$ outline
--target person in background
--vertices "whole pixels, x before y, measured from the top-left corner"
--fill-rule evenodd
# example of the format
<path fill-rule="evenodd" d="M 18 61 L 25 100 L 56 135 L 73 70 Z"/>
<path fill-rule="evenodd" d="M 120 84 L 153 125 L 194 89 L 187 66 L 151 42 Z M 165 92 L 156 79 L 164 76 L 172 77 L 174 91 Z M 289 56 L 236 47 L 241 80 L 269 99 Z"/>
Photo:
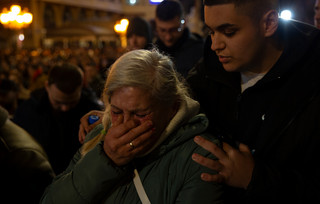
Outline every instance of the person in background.
<path fill-rule="evenodd" d="M 262 1 L 252 0 L 204 0 L 204 6 L 205 22 L 211 33 L 207 40 L 205 48 L 204 59 L 190 74 L 187 80 L 196 98 L 200 103 L 203 110 L 209 118 L 211 133 L 221 138 L 225 141 L 222 148 L 201 137 L 195 137 L 195 142 L 219 158 L 215 161 L 194 153 L 192 159 L 201 164 L 220 173 L 213 175 L 203 172 L 201 178 L 205 181 L 220 182 L 229 186 L 226 191 L 226 203 L 320 203 L 320 181 L 318 161 L 320 157 L 320 79 L 320 31 L 313 26 L 296 21 L 288 21 L 278 18 L 279 1 L 275 0 L 266 0 Z"/>
<path fill-rule="evenodd" d="M 23 78 L 19 70 L 17 69 L 11 69 L 9 73 L 8 79 L 11 80 L 17 84 L 19 90 L 18 95 L 19 104 L 23 101 L 28 99 L 30 96 L 30 90 L 25 87 L 23 83 Z"/>
<path fill-rule="evenodd" d="M 156 7 L 155 23 L 157 38 L 155 45 L 158 49 L 171 57 L 175 63 L 176 69 L 183 77 L 186 77 L 190 69 L 199 61 L 203 54 L 203 48 L 204 42 L 201 36 L 199 36 L 190 32 L 186 24 L 187 24 L 184 14 L 184 9 L 181 3 L 177 0 L 164 0 Z"/>
<path fill-rule="evenodd" d="M 195 152 L 205 155 L 213 159 L 214 157 L 193 142 L 193 137 L 198 134 L 210 137 L 206 130 L 208 126 L 208 121 L 204 114 L 198 114 L 199 104 L 189 97 L 186 86 L 180 81 L 175 72 L 173 63 L 170 58 L 160 53 L 156 50 L 149 50 L 141 49 L 128 52 L 121 56 L 111 67 L 108 73 L 103 96 L 106 108 L 103 116 L 102 123 L 90 132 L 81 150 L 77 152 L 65 172 L 55 178 L 52 184 L 48 186 L 42 198 L 41 203 L 113 203 L 151 203 L 155 204 L 172 203 L 182 203 L 186 204 L 197 203 L 207 204 L 223 203 L 221 196 L 223 192 L 223 186 L 216 183 L 203 182 L 200 178 L 200 172 L 205 171 L 213 174 L 216 173 L 192 161 L 191 154 Z M 211 135 L 211 141 L 217 142 Z"/>
<path fill-rule="evenodd" d="M 48 79 L 45 83 L 45 87 L 32 92 L 30 98 L 19 105 L 14 116 L 13 121 L 26 130 L 34 137 L 38 140 L 48 154 L 49 160 L 56 174 L 61 173 L 67 166 L 74 153 L 80 146 L 78 139 L 79 123 L 80 119 L 83 115 L 91 110 L 103 110 L 94 94 L 83 89 L 83 72 L 79 67 L 72 64 L 64 63 L 52 67 L 49 71 L 48 75 Z"/>
<path fill-rule="evenodd" d="M 92 60 L 90 60 L 83 63 L 82 62 L 82 67 L 84 74 L 84 87 L 90 91 L 92 91 L 99 100 L 101 98 L 101 94 L 103 90 L 104 83 L 104 79 L 102 76 L 102 75 L 98 69 L 96 63 Z"/>
<path fill-rule="evenodd" d="M 0 79 L 0 106 L 1 106 L 7 110 L 9 114 L 9 117 L 11 120 L 15 112 L 18 107 L 19 103 L 19 88 L 17 84 L 13 81 L 8 79 Z"/>
<path fill-rule="evenodd" d="M 129 51 L 137 49 L 151 49 L 152 47 L 152 33 L 150 24 L 147 21 L 141 17 L 136 16 L 131 19 L 130 19 L 126 34 L 127 38 L 127 51 Z"/>
<path fill-rule="evenodd" d="M 46 188 L 52 181 L 55 175 L 45 152 L 39 143 L 37 143 L 35 139 L 23 129 L 12 122 L 8 117 L 8 113 L 4 108 L 0 106 L 0 181 L 0 189 L 1 195 L 0 202 L 4 204 L 7 203 L 39 203 L 41 196 Z"/>
<path fill-rule="evenodd" d="M 314 24 L 319 30 L 320 28 L 320 2 L 319 0 L 315 0 L 314 9 L 314 13 L 315 11 L 314 16 Z"/>
<path fill-rule="evenodd" d="M 31 92 L 37 89 L 43 88 L 47 79 L 48 75 L 47 74 L 41 65 L 42 64 L 28 64 L 27 67 L 28 72 L 29 76 L 28 83 L 28 88 Z"/>

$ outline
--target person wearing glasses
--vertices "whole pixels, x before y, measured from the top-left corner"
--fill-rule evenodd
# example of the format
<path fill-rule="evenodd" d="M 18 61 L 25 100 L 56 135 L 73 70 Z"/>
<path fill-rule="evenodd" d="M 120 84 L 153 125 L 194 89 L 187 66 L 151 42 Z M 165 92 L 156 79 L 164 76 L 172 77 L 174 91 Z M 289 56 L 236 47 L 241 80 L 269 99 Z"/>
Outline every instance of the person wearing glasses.
<path fill-rule="evenodd" d="M 155 44 L 158 49 L 171 57 L 175 63 L 176 69 L 182 76 L 186 77 L 189 71 L 199 60 L 202 57 L 204 41 L 201 36 L 191 33 L 187 26 L 184 17 L 184 10 L 182 5 L 179 1 L 173 0 L 164 0 L 156 7 L 155 27 L 157 38 Z"/>

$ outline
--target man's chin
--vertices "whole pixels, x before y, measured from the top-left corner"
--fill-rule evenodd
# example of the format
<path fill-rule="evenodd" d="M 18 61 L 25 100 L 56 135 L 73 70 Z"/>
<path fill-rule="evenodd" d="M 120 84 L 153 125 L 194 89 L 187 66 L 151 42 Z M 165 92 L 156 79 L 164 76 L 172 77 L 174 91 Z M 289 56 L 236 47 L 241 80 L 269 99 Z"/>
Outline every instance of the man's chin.
<path fill-rule="evenodd" d="M 239 71 L 239 68 L 235 66 L 230 64 L 231 63 L 226 63 L 228 64 L 223 64 L 223 67 L 225 71 L 230 72 L 235 72 Z"/>
<path fill-rule="evenodd" d="M 164 43 L 166 47 L 170 47 L 169 48 L 173 46 L 175 44 L 173 43 L 169 42 L 171 43 Z"/>
<path fill-rule="evenodd" d="M 68 114 L 68 111 L 62 111 L 58 109 L 54 109 L 53 112 L 54 115 L 60 117 L 61 117 Z"/>

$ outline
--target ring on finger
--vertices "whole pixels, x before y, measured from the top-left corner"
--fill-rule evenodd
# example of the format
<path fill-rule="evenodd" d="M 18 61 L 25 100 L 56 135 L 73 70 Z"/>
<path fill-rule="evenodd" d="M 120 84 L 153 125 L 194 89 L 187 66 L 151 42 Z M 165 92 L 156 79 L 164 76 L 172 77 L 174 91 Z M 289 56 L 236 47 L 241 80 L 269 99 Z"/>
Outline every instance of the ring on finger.
<path fill-rule="evenodd" d="M 134 147 L 133 142 L 130 142 L 129 144 L 133 151 L 134 148 L 135 150 L 135 145 Z"/>

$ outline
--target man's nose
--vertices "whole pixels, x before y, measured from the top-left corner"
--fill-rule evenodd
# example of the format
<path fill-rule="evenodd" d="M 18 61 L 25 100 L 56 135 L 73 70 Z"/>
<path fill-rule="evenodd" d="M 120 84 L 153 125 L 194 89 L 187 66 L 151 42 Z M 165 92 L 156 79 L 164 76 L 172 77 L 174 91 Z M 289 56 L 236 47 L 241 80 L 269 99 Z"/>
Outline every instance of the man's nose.
<path fill-rule="evenodd" d="M 170 41 L 171 40 L 173 35 L 172 34 L 171 32 L 165 32 L 164 35 L 166 41 Z"/>
<path fill-rule="evenodd" d="M 123 121 L 124 122 L 129 122 L 127 121 L 132 120 L 132 115 L 130 114 L 124 114 L 123 118 L 124 116 Z"/>
<path fill-rule="evenodd" d="M 213 35 L 212 33 L 211 38 L 212 41 L 211 48 L 214 52 L 215 51 L 219 50 L 224 49 L 225 45 L 225 44 L 222 39 L 219 35 L 215 34 Z"/>

